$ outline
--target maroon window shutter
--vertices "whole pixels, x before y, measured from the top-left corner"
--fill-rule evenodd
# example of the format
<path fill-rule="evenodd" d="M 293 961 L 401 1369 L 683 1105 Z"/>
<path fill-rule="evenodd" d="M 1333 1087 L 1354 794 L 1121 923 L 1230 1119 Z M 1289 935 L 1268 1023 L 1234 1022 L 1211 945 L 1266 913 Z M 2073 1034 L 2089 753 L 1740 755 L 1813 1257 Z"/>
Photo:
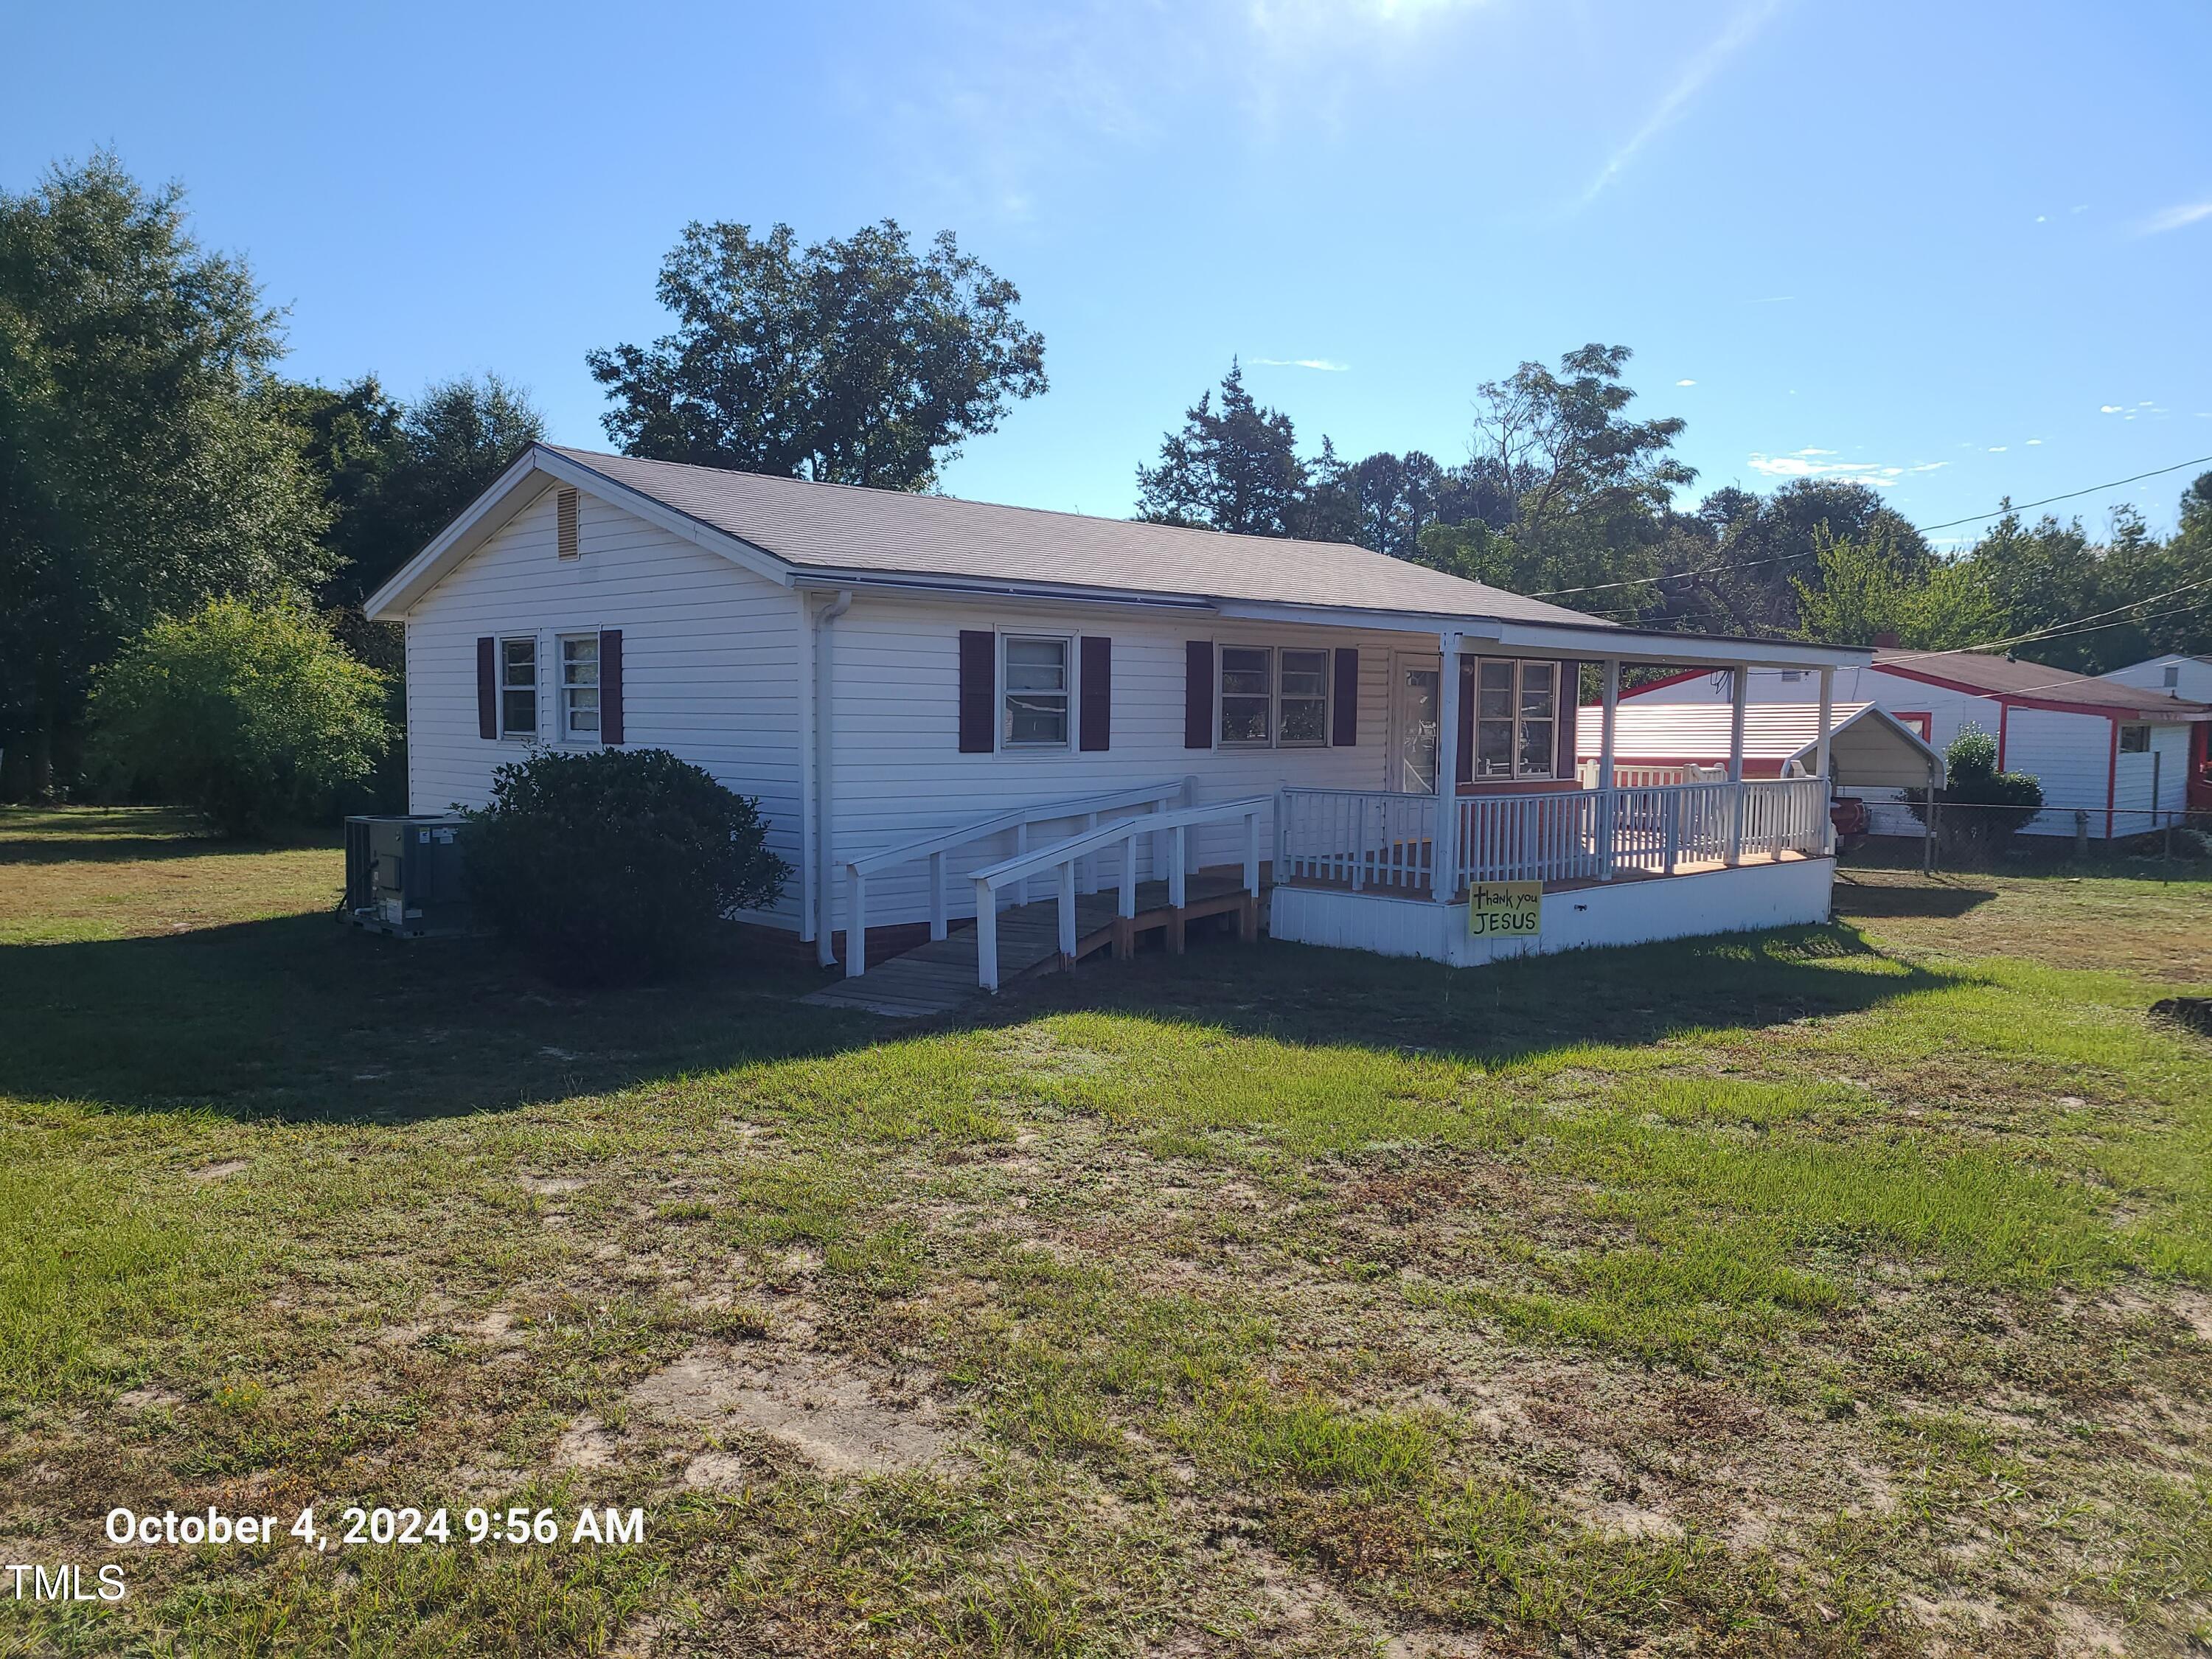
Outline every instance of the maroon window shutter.
<path fill-rule="evenodd" d="M 624 743 L 623 633 L 618 629 L 602 629 L 599 634 L 599 663 L 601 738 L 605 744 L 619 745 Z"/>
<path fill-rule="evenodd" d="M 1572 779 L 1577 774 L 1578 739 L 1577 724 L 1579 699 L 1579 663 L 1571 659 L 1559 663 L 1557 672 L 1556 707 L 1558 710 L 1557 745 L 1554 775 L 1558 779 Z"/>
<path fill-rule="evenodd" d="M 498 691 L 496 679 L 496 643 L 494 638 L 487 636 L 477 640 L 477 684 L 480 738 L 489 741 L 498 737 Z"/>
<path fill-rule="evenodd" d="M 958 672 L 957 717 L 958 751 L 963 753 L 989 753 L 994 749 L 995 635 L 989 630 L 961 630 L 958 636 Z"/>
<path fill-rule="evenodd" d="M 1470 784 L 1474 779 L 1475 702 L 1479 682 L 1474 662 L 1463 660 L 1459 672 L 1461 678 L 1458 717 L 1459 735 L 1455 782 Z"/>
<path fill-rule="evenodd" d="M 1212 749 L 1213 738 L 1215 651 L 1212 641 L 1187 641 L 1186 713 L 1184 744 L 1187 750 Z"/>
<path fill-rule="evenodd" d="M 1358 741 L 1358 653 L 1357 648 L 1345 647 L 1335 649 L 1332 682 L 1333 702 L 1331 744 L 1340 747 L 1355 747 Z"/>
<path fill-rule="evenodd" d="M 1080 670 L 1079 749 L 1085 751 L 1109 750 L 1111 721 L 1111 644 L 1109 637 L 1086 635 L 1080 641 Z"/>

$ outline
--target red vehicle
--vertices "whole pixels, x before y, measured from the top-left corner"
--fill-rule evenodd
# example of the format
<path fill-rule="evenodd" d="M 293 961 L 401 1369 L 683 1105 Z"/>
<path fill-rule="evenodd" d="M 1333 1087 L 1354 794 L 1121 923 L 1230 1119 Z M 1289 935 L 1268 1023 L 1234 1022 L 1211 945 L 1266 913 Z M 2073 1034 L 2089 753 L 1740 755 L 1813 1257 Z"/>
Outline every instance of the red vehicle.
<path fill-rule="evenodd" d="M 1869 833 L 1870 815 L 1865 800 L 1857 798 L 1836 796 L 1831 799 L 1830 813 L 1837 848 L 1840 852 L 1856 851 L 1866 842 Z"/>

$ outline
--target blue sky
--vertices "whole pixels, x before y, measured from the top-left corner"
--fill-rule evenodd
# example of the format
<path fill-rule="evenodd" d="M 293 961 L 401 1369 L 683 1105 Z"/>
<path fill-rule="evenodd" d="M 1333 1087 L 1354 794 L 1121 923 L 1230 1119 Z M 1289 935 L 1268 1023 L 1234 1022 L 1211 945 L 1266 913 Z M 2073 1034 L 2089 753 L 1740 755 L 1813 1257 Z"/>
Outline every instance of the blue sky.
<path fill-rule="evenodd" d="M 890 215 L 921 237 L 945 227 L 1022 290 L 1054 383 L 948 469 L 954 494 L 1114 515 L 1131 509 L 1134 467 L 1237 354 L 1255 392 L 1348 456 L 1411 447 L 1462 459 L 1477 383 L 1591 339 L 1630 344 L 1642 412 L 1682 414 L 1699 489 L 1826 473 L 1868 479 L 1922 524 L 2212 453 L 2211 9 L 2195 0 L 1948 5 L 1837 0 L 1241 0 L 1166 4 L 855 3 L 749 7 L 457 6 L 48 6 L 17 12 L 0 77 L 0 185 L 23 189 L 51 160 L 111 145 L 142 178 L 184 181 L 203 238 L 248 257 L 272 300 L 289 307 L 292 373 L 332 382 L 372 369 L 403 394 L 454 371 L 493 369 L 528 386 L 562 441 L 605 447 L 585 350 L 659 332 L 656 264 L 688 218 L 790 222 L 811 239 Z M 2186 472 L 2076 503 L 2099 526 L 2110 499 L 2136 499 L 2163 526 Z"/>

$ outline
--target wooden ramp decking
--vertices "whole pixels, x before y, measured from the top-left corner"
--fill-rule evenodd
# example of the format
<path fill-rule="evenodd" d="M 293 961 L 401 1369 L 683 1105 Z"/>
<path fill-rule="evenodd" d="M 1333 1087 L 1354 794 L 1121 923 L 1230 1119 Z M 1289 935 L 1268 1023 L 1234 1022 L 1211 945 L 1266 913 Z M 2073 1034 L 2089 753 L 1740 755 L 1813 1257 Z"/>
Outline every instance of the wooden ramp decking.
<path fill-rule="evenodd" d="M 1056 898 L 1006 908 L 998 914 L 998 949 L 1000 981 L 1073 965 L 1074 961 L 1110 946 L 1123 957 L 1133 953 L 1136 935 L 1156 928 L 1164 932 L 1169 951 L 1181 953 L 1188 921 L 1226 912 L 1239 914 L 1241 936 L 1249 941 L 1257 936 L 1258 910 L 1238 875 L 1201 872 L 1187 877 L 1184 906 L 1170 907 L 1165 880 L 1140 881 L 1135 895 L 1136 916 L 1127 922 L 1118 916 L 1118 889 L 1077 896 L 1075 957 L 1061 959 Z M 843 978 L 800 999 L 805 1004 L 860 1009 L 899 1018 L 945 1013 L 981 995 L 976 935 L 971 921 L 936 939 L 870 966 L 860 976 Z"/>

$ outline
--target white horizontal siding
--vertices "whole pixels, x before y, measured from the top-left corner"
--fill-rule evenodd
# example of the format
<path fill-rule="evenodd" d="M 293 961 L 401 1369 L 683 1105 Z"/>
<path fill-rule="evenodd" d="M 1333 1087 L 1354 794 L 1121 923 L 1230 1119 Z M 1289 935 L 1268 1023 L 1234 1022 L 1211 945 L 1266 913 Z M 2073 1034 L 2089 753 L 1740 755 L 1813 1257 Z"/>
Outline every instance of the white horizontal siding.
<path fill-rule="evenodd" d="M 844 925 L 842 862 L 1017 807 L 1196 776 L 1200 802 L 1272 793 L 1283 785 L 1371 789 L 1388 787 L 1393 652 L 1436 658 L 1418 636 L 1361 630 L 1231 625 L 1209 614 L 1032 607 L 1016 602 L 947 601 L 863 594 L 835 628 L 833 857 L 838 861 L 836 926 Z M 1187 641 L 1359 651 L 1358 743 L 1352 747 L 1188 750 L 1183 746 Z M 1112 744 L 1104 752 L 1077 750 L 1073 696 L 1068 748 L 963 755 L 957 749 L 958 634 L 963 629 L 1111 639 Z M 916 862 L 870 878 L 867 915 L 871 927 L 927 918 L 927 862 Z M 1012 853 L 1012 837 L 954 854 L 951 915 L 974 913 L 967 871 Z M 1225 824 L 1200 832 L 1199 858 L 1209 865 L 1242 859 L 1240 832 Z M 1263 822 L 1262 858 L 1272 857 L 1272 822 Z M 1034 836 L 1032 847 L 1074 830 L 1073 827 Z"/>
<path fill-rule="evenodd" d="M 484 803 L 495 767 L 528 751 L 522 741 L 486 741 L 478 737 L 475 644 L 481 635 L 540 637 L 539 732 L 555 731 L 551 639 L 562 632 L 623 630 L 625 747 L 664 747 L 761 804 L 771 848 L 794 867 L 780 903 L 757 920 L 795 928 L 800 917 L 799 611 L 796 595 L 586 492 L 580 496 L 580 559 L 560 561 L 555 549 L 555 494 L 548 489 L 422 598 L 407 618 L 410 806 L 420 812 Z"/>
<path fill-rule="evenodd" d="M 2154 691 L 2168 692 L 2182 700 L 2212 703 L 2212 662 L 2193 656 L 2169 654 L 2108 672 L 2101 678 L 2118 683 Z M 2175 684 L 2169 687 L 2165 676 L 2169 667 L 2175 671 Z"/>

